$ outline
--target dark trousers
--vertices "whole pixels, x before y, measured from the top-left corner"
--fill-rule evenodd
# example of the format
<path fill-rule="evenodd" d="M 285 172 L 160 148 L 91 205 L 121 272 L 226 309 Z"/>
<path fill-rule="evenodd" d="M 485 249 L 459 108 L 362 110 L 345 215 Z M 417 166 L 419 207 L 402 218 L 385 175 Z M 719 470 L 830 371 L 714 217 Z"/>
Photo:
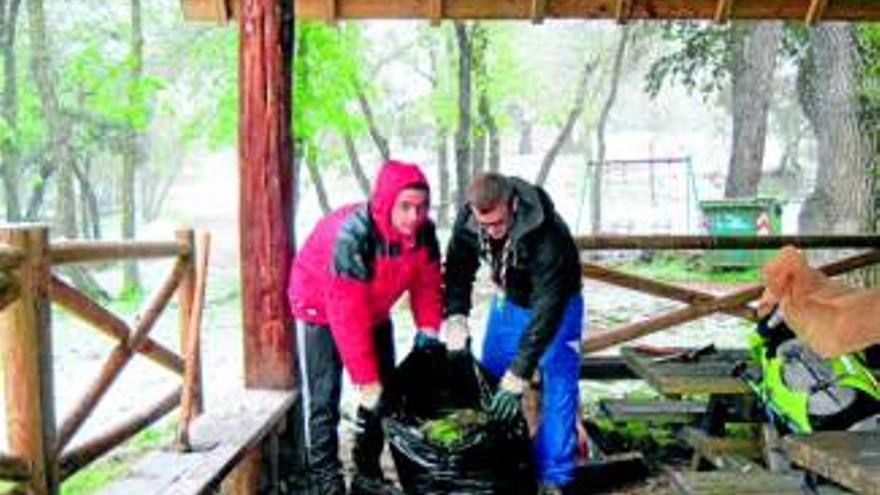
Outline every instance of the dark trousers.
<path fill-rule="evenodd" d="M 335 343 L 328 326 L 299 321 L 296 338 L 297 374 L 300 394 L 298 398 L 299 404 L 292 409 L 289 426 L 291 431 L 289 438 L 295 449 L 286 456 L 297 466 L 291 476 L 296 493 L 321 494 L 336 493 L 335 489 L 343 484 L 342 465 L 339 456 L 339 442 L 340 402 L 343 366 Z M 379 359 L 379 370 L 381 382 L 386 382 L 394 367 L 394 348 L 391 321 L 375 326 L 373 330 L 375 348 Z M 355 448 L 361 455 L 357 456 L 361 462 L 377 462 L 382 450 L 384 439 L 380 429 L 369 432 L 370 445 L 359 445 Z M 364 460 L 364 453 L 371 458 Z"/>

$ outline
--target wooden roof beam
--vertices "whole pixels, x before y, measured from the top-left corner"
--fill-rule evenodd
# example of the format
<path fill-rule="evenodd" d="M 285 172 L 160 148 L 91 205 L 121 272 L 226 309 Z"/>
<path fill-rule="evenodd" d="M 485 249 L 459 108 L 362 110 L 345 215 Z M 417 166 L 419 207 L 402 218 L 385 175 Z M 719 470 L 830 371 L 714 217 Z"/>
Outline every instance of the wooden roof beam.
<path fill-rule="evenodd" d="M 730 16 L 733 4 L 733 0 L 718 0 L 714 17 L 714 21 L 719 24 L 723 24 L 726 23 Z"/>
<path fill-rule="evenodd" d="M 805 21 L 808 26 L 813 26 L 823 18 L 828 4 L 828 0 L 811 0 Z"/>
<path fill-rule="evenodd" d="M 624 19 L 628 21 L 668 19 L 714 19 L 720 0 L 541 0 L 545 5 L 544 19 Z M 535 0 L 443 0 L 442 19 L 478 20 L 485 19 L 511 19 L 532 20 Z M 337 14 L 338 20 L 353 19 L 429 19 L 430 0 L 336 0 L 338 8 Z M 735 6 L 730 14 L 730 18 L 751 20 L 770 19 L 804 20 L 807 6 L 811 2 L 788 0 L 735 0 Z M 880 21 L 880 0 L 851 0 L 828 3 L 821 20 L 860 21 Z M 289 0 L 294 2 L 297 19 L 311 19 L 324 20 L 326 16 L 326 0 Z M 182 0 L 187 3 L 207 0 Z"/>
<path fill-rule="evenodd" d="M 443 0 L 429 0 L 428 4 L 429 8 L 429 17 L 432 26 L 439 26 L 442 20 L 443 16 Z"/>
<path fill-rule="evenodd" d="M 631 16 L 632 10 L 632 0 L 616 0 L 615 16 L 616 22 L 621 25 L 626 24 Z"/>
<path fill-rule="evenodd" d="M 329 25 L 336 25 L 338 18 L 338 9 L 337 0 L 325 0 L 325 7 L 326 11 L 325 20 Z"/>
<path fill-rule="evenodd" d="M 534 24 L 542 24 L 546 15 L 547 5 L 547 0 L 532 0 L 531 5 L 531 19 Z"/>

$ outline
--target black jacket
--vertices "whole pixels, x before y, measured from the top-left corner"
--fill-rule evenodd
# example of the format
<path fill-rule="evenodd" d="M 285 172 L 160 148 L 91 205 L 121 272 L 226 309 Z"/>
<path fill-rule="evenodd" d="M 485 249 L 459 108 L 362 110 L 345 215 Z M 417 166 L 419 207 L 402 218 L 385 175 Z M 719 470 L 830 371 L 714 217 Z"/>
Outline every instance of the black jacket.
<path fill-rule="evenodd" d="M 581 273 L 578 251 L 566 224 L 556 212 L 553 203 L 544 190 L 517 178 L 510 178 L 514 185 L 515 208 L 513 221 L 508 234 L 509 242 L 506 257 L 502 248 L 488 244 L 467 203 L 459 211 L 447 249 L 444 273 L 446 315 L 470 314 L 473 283 L 481 258 L 492 267 L 492 279 L 514 303 L 533 310 L 532 317 L 520 341 L 518 353 L 509 369 L 519 377 L 530 378 L 541 356 L 557 331 L 568 299 L 581 291 Z"/>

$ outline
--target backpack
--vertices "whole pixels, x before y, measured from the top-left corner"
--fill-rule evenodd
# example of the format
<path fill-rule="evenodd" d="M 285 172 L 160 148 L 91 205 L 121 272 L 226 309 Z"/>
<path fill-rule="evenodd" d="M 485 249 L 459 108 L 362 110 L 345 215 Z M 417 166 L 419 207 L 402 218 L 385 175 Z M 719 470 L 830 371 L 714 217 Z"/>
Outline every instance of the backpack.
<path fill-rule="evenodd" d="M 778 310 L 774 310 L 758 323 L 757 327 L 748 337 L 752 354 L 760 369 L 760 376 L 744 376 L 745 381 L 756 394 L 765 408 L 782 429 L 798 433 L 807 433 L 819 430 L 844 430 L 880 412 L 880 384 L 867 364 L 863 353 L 850 353 L 831 358 L 823 358 L 809 349 L 786 324 Z"/>

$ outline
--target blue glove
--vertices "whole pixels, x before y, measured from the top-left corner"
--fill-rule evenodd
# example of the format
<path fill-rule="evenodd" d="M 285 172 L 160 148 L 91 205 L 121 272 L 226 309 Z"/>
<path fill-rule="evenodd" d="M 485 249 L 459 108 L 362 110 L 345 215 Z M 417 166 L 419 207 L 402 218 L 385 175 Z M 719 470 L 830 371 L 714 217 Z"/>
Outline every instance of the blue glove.
<path fill-rule="evenodd" d="M 420 330 L 415 334 L 414 348 L 422 350 L 437 350 L 445 347 L 443 343 L 439 340 L 435 334 L 432 334 L 422 330 Z"/>
<path fill-rule="evenodd" d="M 504 423 L 512 423 L 521 413 L 522 396 L 525 390 L 526 382 L 521 378 L 508 371 L 502 378 L 501 382 L 498 389 L 492 398 L 489 408 L 489 413 L 493 420 Z"/>

